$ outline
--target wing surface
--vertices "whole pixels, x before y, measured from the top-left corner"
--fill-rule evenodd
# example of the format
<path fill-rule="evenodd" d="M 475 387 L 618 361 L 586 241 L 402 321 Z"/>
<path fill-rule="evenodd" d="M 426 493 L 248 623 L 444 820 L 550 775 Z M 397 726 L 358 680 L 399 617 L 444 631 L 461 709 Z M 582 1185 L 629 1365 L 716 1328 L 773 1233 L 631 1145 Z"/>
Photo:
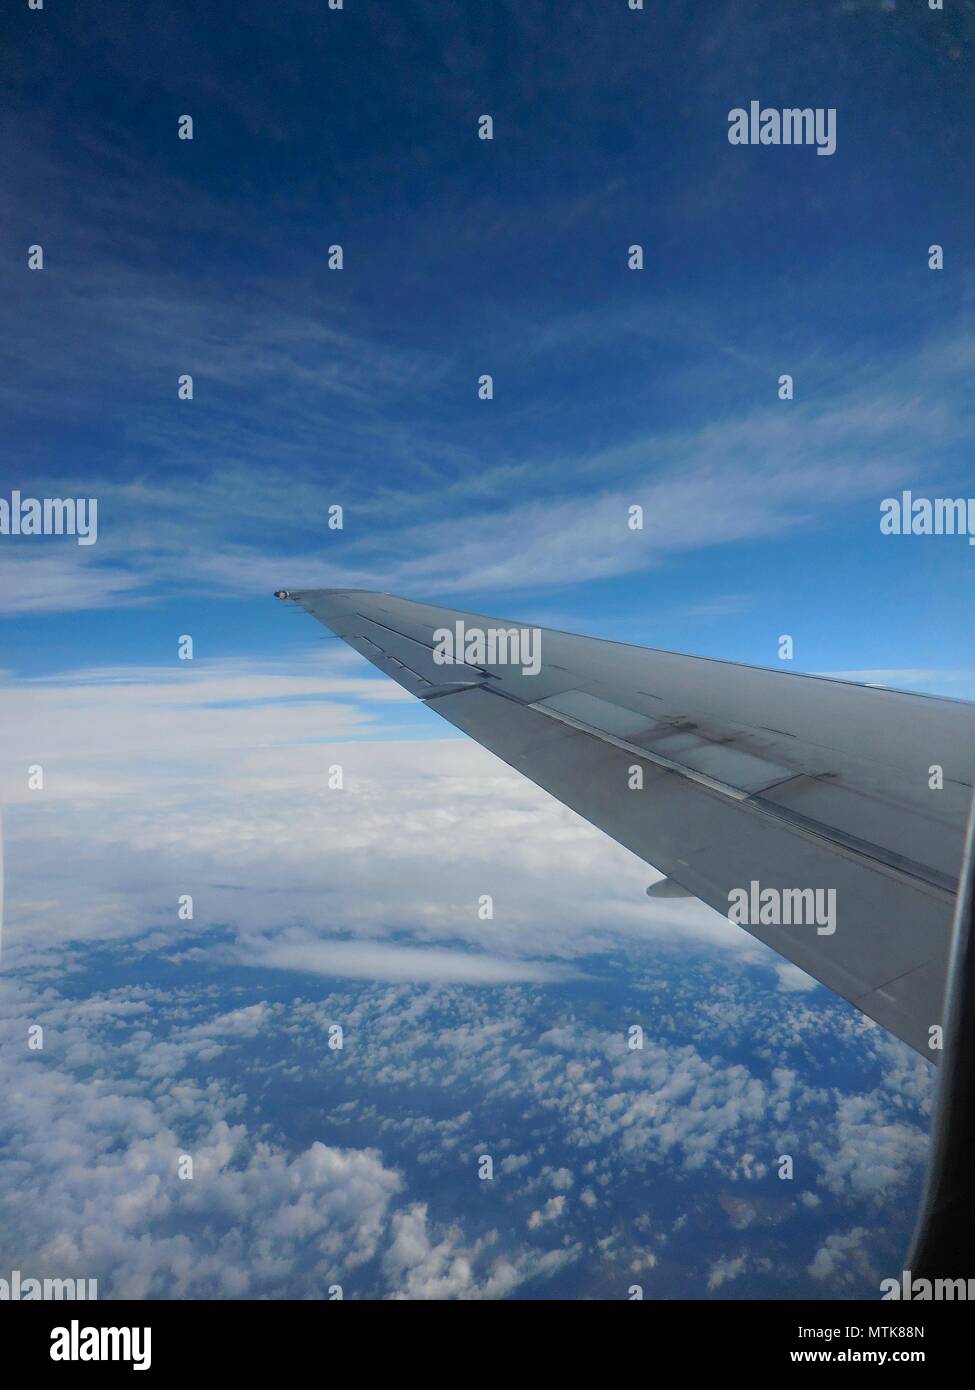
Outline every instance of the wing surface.
<path fill-rule="evenodd" d="M 528 629 L 532 625 L 426 605 L 367 590 L 307 590 L 286 595 L 443 717 L 702 901 L 726 915 L 733 890 L 804 890 L 835 891 L 834 931 L 808 923 L 764 924 L 753 915 L 746 929 L 933 1061 L 928 1029 L 941 1022 L 954 901 L 975 771 L 975 704 L 691 656 L 536 628 L 540 668 L 533 675 L 490 648 L 454 665 L 435 661 L 436 633 L 463 623 L 462 635 Z M 943 788 L 930 789 L 930 768 L 943 768 Z M 631 789 L 633 766 L 642 768 L 642 790 Z"/>

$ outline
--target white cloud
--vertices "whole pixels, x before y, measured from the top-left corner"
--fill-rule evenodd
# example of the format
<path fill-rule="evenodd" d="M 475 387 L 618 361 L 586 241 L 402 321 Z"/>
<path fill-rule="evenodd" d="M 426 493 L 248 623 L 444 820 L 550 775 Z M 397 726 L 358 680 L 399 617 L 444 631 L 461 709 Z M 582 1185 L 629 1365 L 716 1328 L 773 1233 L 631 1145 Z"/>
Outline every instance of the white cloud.
<path fill-rule="evenodd" d="M 392 1221 L 392 1241 L 383 1259 L 383 1270 L 396 1299 L 425 1300 L 454 1298 L 461 1299 L 493 1299 L 506 1296 L 528 1279 L 538 1277 L 548 1278 L 564 1269 L 580 1256 L 582 1247 L 576 1245 L 543 1254 L 525 1251 L 512 1256 L 491 1253 L 497 1237 L 494 1232 L 471 1245 L 465 1245 L 459 1228 L 453 1225 L 437 1237 L 429 1234 L 427 1204 L 417 1203 L 405 1211 L 395 1214 Z"/>
<path fill-rule="evenodd" d="M 103 1297 L 250 1297 L 302 1293 L 321 1298 L 330 1283 L 355 1284 L 356 1269 L 371 1258 L 385 1235 L 388 1206 L 401 1190 L 402 1180 L 373 1149 L 342 1149 L 317 1140 L 292 1155 L 225 1118 L 235 1103 L 218 1085 L 201 1090 L 183 1085 L 157 1095 L 150 1079 L 85 1078 L 38 1058 L 29 1063 L 21 1043 L 21 1062 L 8 1062 L 4 1078 L 8 1155 L 0 1165 L 0 1190 L 5 1211 L 0 1263 L 36 1276 L 97 1278 Z M 184 1155 L 193 1159 L 193 1178 L 181 1180 L 177 1166 Z"/>
<path fill-rule="evenodd" d="M 848 1232 L 831 1234 L 818 1249 L 808 1269 L 808 1273 L 817 1281 L 829 1281 L 834 1285 L 850 1284 L 854 1278 L 876 1278 L 867 1251 L 871 1243 L 871 1234 L 863 1227 L 856 1227 Z"/>
<path fill-rule="evenodd" d="M 166 417 L 141 423 L 143 442 L 174 461 L 173 482 L 117 481 L 111 478 L 23 478 L 23 487 L 40 495 L 98 495 L 104 523 L 95 556 L 22 544 L 5 560 L 0 607 L 10 612 L 65 611 L 142 601 L 150 587 L 252 596 L 279 587 L 365 587 L 422 595 L 534 587 L 645 572 L 678 554 L 823 528 L 834 522 L 837 505 L 854 506 L 872 518 L 881 498 L 901 483 L 917 484 L 933 437 L 943 447 L 965 441 L 969 426 L 964 384 L 970 349 L 948 338 L 886 364 L 883 384 L 853 361 L 846 364 L 847 393 L 780 406 L 734 412 L 689 429 L 651 430 L 592 451 L 500 460 L 491 466 L 431 439 L 421 475 L 415 467 L 416 444 L 371 404 L 435 379 L 447 364 L 342 334 L 300 316 L 280 320 L 270 340 L 265 319 L 251 308 L 229 315 L 225 303 L 202 306 L 195 295 L 174 310 L 167 295 L 121 294 L 116 263 L 103 269 L 98 294 L 100 315 L 118 314 L 130 343 L 132 313 L 144 313 L 140 362 L 170 371 L 167 322 L 230 320 L 207 356 L 210 383 L 247 381 L 273 389 L 276 408 L 300 434 L 285 461 L 269 465 L 263 429 L 253 420 L 221 419 L 193 440 L 206 462 L 194 475 L 194 508 L 188 513 L 180 468 L 186 468 L 187 435 Z M 383 451 L 380 487 L 370 486 L 367 467 L 334 481 L 332 490 L 351 499 L 367 530 L 344 545 L 340 559 L 325 558 L 309 518 L 324 518 L 333 495 L 321 483 L 318 456 L 309 458 L 307 440 L 342 429 L 348 438 L 347 457 Z M 410 469 L 411 491 L 389 485 L 389 451 Z M 63 399 L 64 371 L 78 372 L 77 354 L 68 354 L 50 383 Z M 645 508 L 644 530 L 627 530 L 627 509 L 635 501 Z M 231 453 L 236 465 L 213 464 Z M 48 350 L 36 360 L 53 367 Z"/>
<path fill-rule="evenodd" d="M 533 1230 L 561 1219 L 565 1211 L 566 1199 L 562 1193 L 552 1197 L 539 1209 L 532 1211 L 528 1219 L 528 1227 Z"/>
<path fill-rule="evenodd" d="M 440 721 L 392 682 L 368 676 L 347 649 L 330 646 L 289 662 L 192 661 L 163 668 L 112 667 L 8 684 L 0 695 L 0 716 L 19 736 L 0 761 L 8 873 L 6 948 L 9 963 L 34 959 L 69 942 L 161 932 L 171 940 L 234 923 L 237 961 L 362 978 L 504 981 L 567 979 L 576 960 L 626 942 L 638 946 L 659 937 L 713 942 L 752 961 L 775 958 L 715 912 L 689 901 L 650 903 L 644 895 L 648 866 L 468 740 L 421 736 L 443 731 Z M 475 909 L 485 891 L 495 897 L 495 919 L 482 922 Z M 43 766 L 44 790 L 29 789 L 26 769 Z M 177 917 L 178 898 L 193 897 L 193 921 Z M 329 789 L 330 768 L 343 768 L 344 789 Z M 70 873 L 53 878 L 53 861 L 71 865 Z M 382 722 L 373 711 L 388 699 L 390 714 Z"/>
<path fill-rule="evenodd" d="M 530 1156 L 526 1154 L 510 1154 L 503 1158 L 500 1165 L 500 1170 L 502 1174 L 507 1175 L 514 1173 L 529 1165 L 531 1161 Z"/>
<path fill-rule="evenodd" d="M 245 938 L 238 956 L 242 963 L 311 973 L 326 976 L 424 983 L 431 982 L 495 985 L 524 981 L 544 982 L 570 978 L 573 973 L 561 967 L 528 960 L 507 960 L 482 952 L 444 950 L 433 947 L 409 948 L 390 943 L 320 940 L 303 933 L 288 933 L 284 937 L 271 940 Z"/>
<path fill-rule="evenodd" d="M 375 1148 L 344 1146 L 333 1141 L 334 1116 L 321 1114 L 322 1135 L 293 1150 L 238 1117 L 245 1103 L 235 1087 L 207 1075 L 207 1040 L 215 1036 L 238 1048 L 267 1027 L 305 1030 L 314 1018 L 311 1006 L 250 1005 L 221 1012 L 205 991 L 172 998 L 164 991 L 137 990 L 76 1002 L 7 982 L 0 986 L 0 1019 L 7 1142 L 0 1164 L 0 1268 L 17 1268 L 35 1277 L 95 1278 L 102 1298 L 325 1297 L 336 1283 L 352 1298 L 382 1294 L 394 1298 L 499 1298 L 530 1279 L 553 1277 L 579 1257 L 582 1248 L 569 1242 L 554 1253 L 501 1243 L 494 1230 L 468 1241 L 458 1223 L 439 1225 L 428 1218 L 427 1203 L 409 1202 L 404 1175 Z M 378 1012 L 375 1042 L 382 1053 L 388 1050 L 380 1020 L 386 1019 L 391 1036 L 402 1036 L 410 1008 Z M 43 1016 L 48 1037 L 44 1051 L 32 1053 L 24 1045 L 27 1020 Z M 146 1029 L 136 1003 L 174 1027 L 165 1041 Z M 181 1179 L 179 1164 L 192 1159 L 192 1177 Z M 469 1113 L 453 1117 L 446 1127 L 471 1123 Z M 105 1028 L 122 1026 L 106 1049 Z"/>
<path fill-rule="evenodd" d="M 726 1283 L 740 1277 L 746 1270 L 748 1263 L 747 1255 L 741 1254 L 735 1257 L 722 1257 L 714 1264 L 709 1273 L 707 1283 L 708 1291 L 714 1291 Z"/>
<path fill-rule="evenodd" d="M 0 555 L 0 614 L 71 613 L 90 609 L 110 608 L 147 602 L 146 578 L 136 570 L 100 564 L 95 547 L 78 547 L 75 543 L 45 538 L 43 550 L 30 542 L 22 543 L 16 552 Z"/>
<path fill-rule="evenodd" d="M 785 992 L 806 992 L 818 988 L 818 982 L 795 964 L 787 963 L 776 964 L 775 968 L 778 979 L 778 990 Z"/>
<path fill-rule="evenodd" d="M 663 1034 L 632 1054 L 623 1030 L 606 1032 L 579 1016 L 541 1028 L 547 1009 L 536 988 L 508 986 L 496 995 L 456 985 L 350 985 L 305 999 L 227 1003 L 223 992 L 198 987 L 192 970 L 179 990 L 136 985 L 76 1001 L 56 989 L 2 983 L 2 1079 L 10 1141 L 0 1168 L 1 1268 L 7 1251 L 10 1267 L 100 1278 L 107 1292 L 166 1296 L 320 1296 L 329 1282 L 342 1282 L 348 1296 L 492 1298 L 567 1269 L 579 1256 L 568 1199 L 574 1169 L 586 1177 L 581 1206 L 601 1228 L 595 1245 L 611 1282 L 654 1264 L 647 1220 L 611 1239 L 618 1191 L 645 1190 L 649 1170 L 660 1195 L 699 1170 L 758 1178 L 766 1164 L 745 1156 L 782 1151 L 782 1132 L 826 1174 L 837 1155 L 821 1134 L 843 1133 L 863 1111 L 779 1066 L 765 1079 L 736 1061 L 711 1037 L 704 1056 L 681 1040 L 697 996 L 675 964 Z M 411 1155 L 456 1212 L 457 1182 L 475 1182 L 475 1155 L 502 1151 L 497 1192 L 505 1216 L 500 1235 L 452 1217 L 410 1191 Z M 281 1081 L 294 1096 L 346 1098 L 312 1110 L 320 1126 L 291 1144 L 254 1109 Z M 867 1107 L 903 1177 L 918 1170 L 912 1127 L 898 1114 L 900 1095 L 875 1092 Z M 509 1148 L 508 1124 L 515 1116 L 532 1133 L 534 1154 L 575 1153 L 573 1167 L 547 1163 L 526 1183 L 530 1154 Z M 537 1237 L 558 1232 L 559 1248 L 541 1255 L 510 1237 L 522 1225 Z M 46 1030 L 44 1053 L 26 1051 L 27 1022 L 41 1020 Z M 764 994 L 773 1017 L 804 1006 L 793 998 Z M 345 1052 L 330 1053 L 326 1033 L 334 1021 L 345 1028 Z M 175 1163 L 184 1152 L 195 1159 L 193 1182 L 178 1182 Z M 846 1205 L 866 1199 L 848 1183 L 825 1201 Z M 484 1130 L 484 1092 L 503 1127 Z M 753 1233 L 790 1215 L 776 1211 L 748 1225 Z M 359 1142 L 343 1138 L 352 1124 Z"/>
<path fill-rule="evenodd" d="M 835 1126 L 829 1137 L 815 1142 L 810 1150 L 821 1169 L 821 1184 L 836 1195 L 865 1198 L 879 1204 L 904 1187 L 927 1153 L 928 1137 L 916 1126 L 891 1116 L 879 1094 L 842 1096 L 837 1101 Z"/>

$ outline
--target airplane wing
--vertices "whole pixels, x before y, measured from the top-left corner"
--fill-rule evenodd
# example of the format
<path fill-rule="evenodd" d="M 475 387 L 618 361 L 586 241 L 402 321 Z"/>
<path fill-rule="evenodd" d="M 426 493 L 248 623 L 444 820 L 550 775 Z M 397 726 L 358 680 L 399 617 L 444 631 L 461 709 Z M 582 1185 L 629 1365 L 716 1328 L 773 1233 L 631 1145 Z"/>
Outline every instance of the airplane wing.
<path fill-rule="evenodd" d="M 928 1029 L 941 1024 L 955 898 L 975 771 L 975 704 L 691 656 L 581 636 L 360 590 L 308 590 L 278 594 L 293 600 L 432 709 L 696 897 L 727 916 L 732 893 L 747 895 L 747 930 L 933 1061 Z M 833 928 L 810 923 L 762 923 L 757 895 L 768 888 L 796 904 L 796 890 L 835 890 Z M 445 630 L 460 636 L 516 631 L 537 633 L 531 660 L 507 661 L 513 651 L 455 644 L 456 664 L 440 664 Z M 532 642 L 523 640 L 516 652 L 524 658 Z"/>

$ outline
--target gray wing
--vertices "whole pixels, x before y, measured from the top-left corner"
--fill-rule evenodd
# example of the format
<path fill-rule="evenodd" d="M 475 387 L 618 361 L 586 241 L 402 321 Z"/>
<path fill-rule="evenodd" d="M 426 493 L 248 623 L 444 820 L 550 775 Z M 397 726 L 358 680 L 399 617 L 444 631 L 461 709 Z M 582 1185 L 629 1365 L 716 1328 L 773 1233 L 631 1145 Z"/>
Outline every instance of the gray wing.
<path fill-rule="evenodd" d="M 726 915 L 733 889 L 835 890 L 835 929 L 830 935 L 813 925 L 746 925 L 747 930 L 930 1059 L 929 1028 L 941 1022 L 954 900 L 975 767 L 975 704 L 712 660 L 537 628 L 541 662 L 535 675 L 493 653 L 464 664 L 436 663 L 434 632 L 463 623 L 467 632 L 527 628 L 526 624 L 434 607 L 367 590 L 282 591 L 435 711 L 696 897 Z M 943 768 L 943 788 L 930 788 L 930 768 Z M 631 789 L 633 766 L 642 768 L 642 789 Z"/>

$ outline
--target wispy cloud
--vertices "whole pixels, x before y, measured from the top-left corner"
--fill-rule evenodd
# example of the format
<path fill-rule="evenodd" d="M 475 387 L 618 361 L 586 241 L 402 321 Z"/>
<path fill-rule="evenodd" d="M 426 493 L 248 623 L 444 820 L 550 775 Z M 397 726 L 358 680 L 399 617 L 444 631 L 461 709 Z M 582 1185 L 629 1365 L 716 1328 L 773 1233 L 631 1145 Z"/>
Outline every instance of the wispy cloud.
<path fill-rule="evenodd" d="M 441 469 L 416 482 L 409 507 L 381 483 L 365 490 L 361 479 L 323 483 L 306 465 L 238 463 L 216 469 L 196 484 L 91 477 L 87 484 L 99 499 L 101 536 L 97 547 L 58 549 L 50 538 L 23 540 L 5 556 L 6 580 L 0 595 L 3 612 L 28 612 L 123 604 L 193 588 L 224 595 L 252 595 L 280 586 L 381 588 L 425 596 L 546 586 L 646 572 L 681 554 L 826 529 L 860 509 L 865 526 L 873 526 L 880 498 L 897 485 L 917 481 L 930 466 L 931 440 L 942 450 L 958 444 L 969 432 L 968 410 L 955 388 L 960 366 L 954 343 L 923 354 L 924 375 L 939 386 L 922 399 L 913 393 L 920 361 L 909 358 L 865 395 L 860 384 L 829 400 L 754 409 L 690 428 L 649 431 L 609 448 L 559 458 L 532 470 L 500 464 L 449 484 L 445 503 Z M 336 501 L 347 507 L 345 531 L 327 529 L 328 508 Z M 643 507 L 644 529 L 629 529 L 629 507 Z M 52 491 L 68 482 L 52 478 Z M 418 506 L 430 519 L 416 521 Z"/>
<path fill-rule="evenodd" d="M 271 940 L 251 937 L 242 942 L 235 958 L 244 964 L 335 977 L 401 982 L 499 985 L 522 981 L 549 982 L 577 977 L 578 973 L 562 966 L 528 960 L 503 959 L 486 952 L 450 950 L 434 947 L 413 948 L 385 942 L 323 940 L 315 935 L 299 931 L 290 931 Z"/>

